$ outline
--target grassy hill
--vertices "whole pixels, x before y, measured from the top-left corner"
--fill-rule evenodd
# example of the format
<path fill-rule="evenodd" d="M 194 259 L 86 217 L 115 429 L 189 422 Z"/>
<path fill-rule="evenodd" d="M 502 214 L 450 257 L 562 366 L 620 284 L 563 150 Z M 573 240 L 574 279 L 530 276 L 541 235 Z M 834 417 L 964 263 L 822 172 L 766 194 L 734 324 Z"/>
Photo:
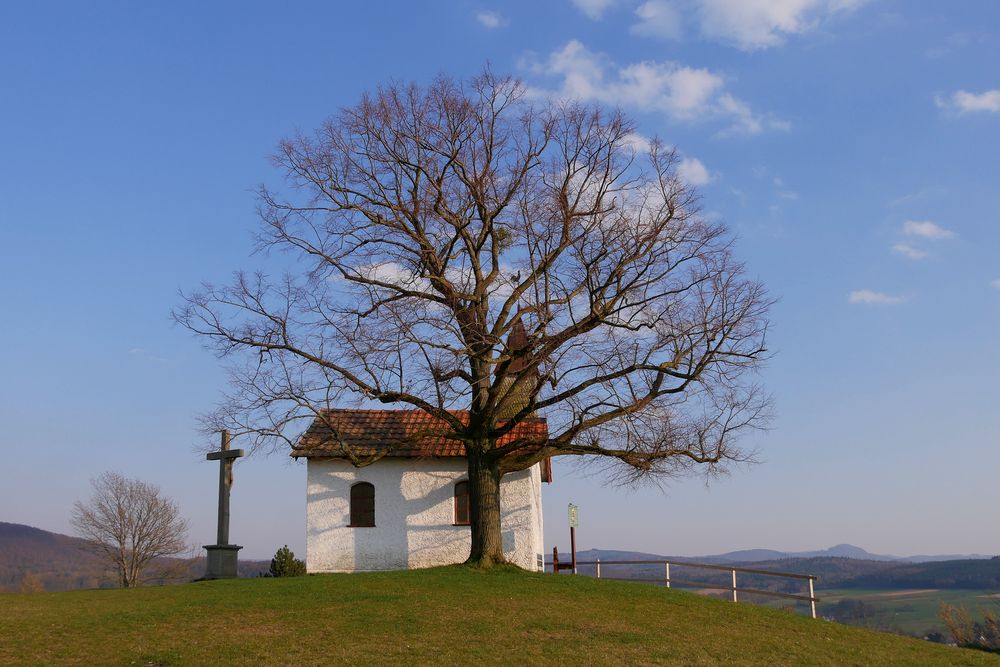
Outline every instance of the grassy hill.
<path fill-rule="evenodd" d="M 290 579 L 230 580 L 128 590 L 101 590 L 27 594 L 0 594 L 0 664 L 335 664 L 636 664 L 665 663 L 698 664 L 961 665 L 1000 664 L 999 656 L 854 628 L 751 605 L 739 605 L 643 584 L 502 570 L 483 573 L 454 567 L 408 572 L 313 576 Z"/>

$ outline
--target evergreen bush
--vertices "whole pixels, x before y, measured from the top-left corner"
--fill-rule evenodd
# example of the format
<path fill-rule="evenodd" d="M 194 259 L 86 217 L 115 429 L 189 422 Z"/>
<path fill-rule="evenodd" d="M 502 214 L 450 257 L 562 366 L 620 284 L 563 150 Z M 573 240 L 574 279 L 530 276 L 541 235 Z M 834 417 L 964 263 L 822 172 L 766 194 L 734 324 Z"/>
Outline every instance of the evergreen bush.
<path fill-rule="evenodd" d="M 270 564 L 269 575 L 273 577 L 278 577 L 301 576 L 306 574 L 306 567 L 304 561 L 295 558 L 294 553 L 290 551 L 286 543 L 282 548 L 278 549 Z"/>

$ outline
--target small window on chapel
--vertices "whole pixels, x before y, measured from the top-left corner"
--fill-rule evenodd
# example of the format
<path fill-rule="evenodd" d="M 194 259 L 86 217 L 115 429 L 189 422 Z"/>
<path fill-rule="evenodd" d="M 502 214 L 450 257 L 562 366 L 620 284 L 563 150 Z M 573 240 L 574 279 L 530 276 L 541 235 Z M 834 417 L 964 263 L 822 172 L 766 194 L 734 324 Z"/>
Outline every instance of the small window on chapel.
<path fill-rule="evenodd" d="M 470 525 L 469 485 L 468 481 L 461 481 L 456 484 L 454 488 L 455 520 L 455 525 Z"/>
<path fill-rule="evenodd" d="M 352 486 L 350 490 L 350 527 L 375 527 L 375 490 L 372 484 L 365 482 L 361 482 Z"/>

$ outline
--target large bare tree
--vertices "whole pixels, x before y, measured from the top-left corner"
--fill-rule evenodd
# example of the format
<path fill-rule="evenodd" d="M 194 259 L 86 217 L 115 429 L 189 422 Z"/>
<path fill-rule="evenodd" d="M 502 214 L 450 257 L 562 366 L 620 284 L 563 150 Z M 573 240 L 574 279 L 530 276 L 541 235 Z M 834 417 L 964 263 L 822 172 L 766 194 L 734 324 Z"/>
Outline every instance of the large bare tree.
<path fill-rule="evenodd" d="M 78 535 L 90 541 L 94 549 L 117 570 L 120 586 L 128 588 L 140 585 L 149 566 L 162 557 L 180 554 L 188 548 L 185 540 L 187 525 L 174 501 L 162 495 L 157 487 L 141 481 L 127 478 L 117 473 L 107 472 L 92 481 L 93 495 L 88 503 L 78 501 L 74 505 L 71 521 Z"/>
<path fill-rule="evenodd" d="M 272 160 L 286 178 L 284 185 L 259 189 L 260 248 L 290 251 L 290 268 L 281 278 L 239 272 L 230 286 L 205 285 L 174 312 L 178 322 L 206 338 L 222 356 L 232 358 L 232 388 L 209 425 L 249 436 L 255 448 L 293 445 L 305 419 L 322 418 L 324 407 L 369 401 L 421 409 L 441 420 L 444 435 L 465 444 L 470 482 L 472 547 L 469 562 L 484 566 L 503 561 L 499 496 L 500 477 L 556 455 L 600 456 L 628 481 L 718 469 L 748 456 L 733 444 L 738 432 L 760 424 L 767 403 L 752 378 L 765 353 L 768 300 L 760 283 L 745 278 L 724 228 L 700 216 L 697 193 L 676 175 L 677 155 L 657 140 L 646 146 L 623 113 L 585 104 L 534 100 L 519 81 L 487 71 L 466 83 L 443 77 L 428 86 L 388 84 L 332 117 L 313 135 L 284 140 Z M 521 421 L 535 414 L 548 418 L 548 439 L 495 444 Z M 511 330 L 524 326 L 528 344 L 505 345 Z M 374 460 L 346 452 L 356 466 Z"/>

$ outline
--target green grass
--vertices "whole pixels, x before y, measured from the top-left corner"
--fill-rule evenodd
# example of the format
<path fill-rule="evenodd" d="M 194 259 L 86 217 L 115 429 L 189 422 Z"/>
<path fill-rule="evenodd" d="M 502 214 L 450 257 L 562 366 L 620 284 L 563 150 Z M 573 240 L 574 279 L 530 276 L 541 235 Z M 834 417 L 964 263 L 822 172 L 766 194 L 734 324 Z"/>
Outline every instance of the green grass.
<path fill-rule="evenodd" d="M 840 625 L 753 605 L 734 604 L 655 586 L 578 577 L 531 574 L 510 570 L 482 572 L 453 567 L 420 571 L 206 582 L 154 588 L 0 595 L 0 664 L 124 664 L 153 665 L 194 664 L 505 664 L 701 664 L 957 665 L 1000 664 L 1000 657 Z"/>
<path fill-rule="evenodd" d="M 992 610 L 996 613 L 1000 612 L 1000 599 L 988 597 L 998 592 L 994 590 L 977 590 L 947 589 L 906 591 L 898 589 L 838 589 L 818 592 L 824 603 L 830 605 L 847 598 L 860 600 L 881 612 L 879 620 L 908 634 L 921 635 L 929 630 L 935 630 L 947 634 L 947 629 L 938 615 L 940 604 L 945 603 L 968 609 L 974 620 L 982 620 L 983 610 Z"/>

